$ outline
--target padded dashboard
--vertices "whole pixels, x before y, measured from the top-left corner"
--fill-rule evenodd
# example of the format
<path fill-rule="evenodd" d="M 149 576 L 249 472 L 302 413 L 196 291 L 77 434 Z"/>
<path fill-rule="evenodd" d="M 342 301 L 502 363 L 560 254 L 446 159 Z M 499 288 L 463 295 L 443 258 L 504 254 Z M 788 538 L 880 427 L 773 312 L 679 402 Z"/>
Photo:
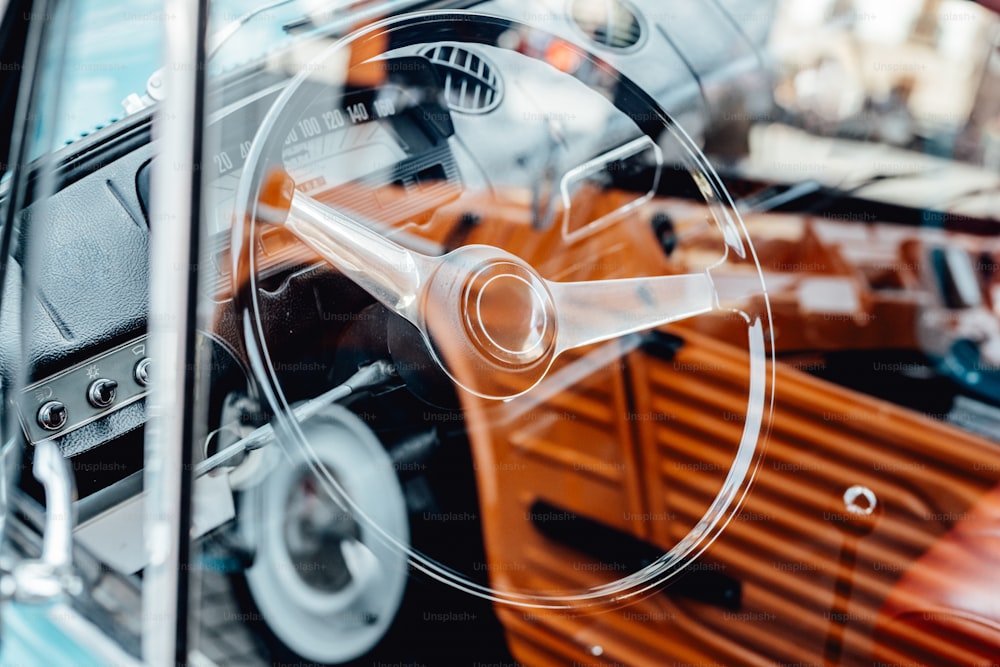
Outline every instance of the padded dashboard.
<path fill-rule="evenodd" d="M 28 264 L 36 292 L 32 303 L 25 305 L 25 320 L 30 328 L 23 337 L 29 383 L 42 381 L 104 353 L 117 345 L 144 336 L 148 309 L 148 282 L 149 228 L 136 192 L 136 172 L 154 151 L 148 140 L 148 123 L 139 117 L 125 129 L 111 128 L 65 150 L 60 177 L 65 185 L 55 194 L 24 209 L 11 268 L 4 289 L 4 316 L 0 321 L 0 368 L 5 382 L 12 383 L 23 323 L 11 314 L 18 312 L 25 291 L 23 267 Z M 140 402 L 96 422 L 79 414 L 68 415 L 67 426 L 84 421 L 91 422 L 58 443 L 66 456 L 81 453 L 140 427 L 144 420 L 141 397 Z M 37 408 L 55 397 L 48 386 L 34 386 L 42 391 L 22 393 L 22 420 L 34 426 Z M 134 141 L 136 132 L 142 133 L 145 124 L 145 140 L 136 148 Z M 34 440 L 43 434 L 28 429 Z M 86 396 L 72 396 L 73 401 L 84 401 Z"/>
<path fill-rule="evenodd" d="M 38 380 L 101 350 L 144 333 L 148 307 L 148 274 L 149 230 L 137 196 L 135 178 L 139 166 L 152 154 L 153 146 L 146 146 L 94 171 L 90 176 L 71 184 L 43 202 L 31 205 L 22 212 L 21 236 L 15 256 L 20 267 L 29 261 L 37 288 L 27 353 L 31 380 Z M 0 324 L 0 337 L 5 341 L 17 341 L 20 325 L 8 317 Z M 12 271 L 3 299 L 21 299 L 20 271 Z M 14 366 L 10 350 L 3 349 L 2 371 L 8 375 Z"/>

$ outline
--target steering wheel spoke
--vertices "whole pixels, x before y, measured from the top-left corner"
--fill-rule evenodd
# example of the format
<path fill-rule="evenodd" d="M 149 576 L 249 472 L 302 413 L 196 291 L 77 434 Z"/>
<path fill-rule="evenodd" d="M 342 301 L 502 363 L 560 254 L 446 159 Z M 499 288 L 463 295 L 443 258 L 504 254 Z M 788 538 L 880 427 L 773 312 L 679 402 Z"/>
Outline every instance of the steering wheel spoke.
<path fill-rule="evenodd" d="M 259 204 L 260 219 L 283 226 L 381 303 L 418 328 L 451 377 L 470 392 L 493 398 L 508 398 L 526 391 L 540 382 L 556 357 L 566 351 L 709 312 L 716 307 L 717 292 L 709 272 L 586 282 L 556 282 L 543 279 L 530 265 L 514 255 L 492 246 L 469 245 L 435 258 L 407 248 L 377 232 L 373 223 L 363 222 L 295 190 L 291 177 L 277 169 L 265 182 Z"/>
<path fill-rule="evenodd" d="M 558 347 L 560 352 L 652 328 L 712 311 L 715 306 L 715 292 L 712 280 L 707 273 L 699 273 L 639 278 L 567 283 L 548 282 L 558 317 L 559 336 Z"/>
<path fill-rule="evenodd" d="M 273 178 L 289 180 L 277 191 L 286 193 L 277 201 L 271 200 L 267 209 L 273 213 L 281 212 L 282 222 L 286 228 L 328 262 L 350 278 L 382 304 L 406 319 L 415 322 L 418 318 L 416 299 L 435 267 L 427 256 L 411 251 L 380 234 L 372 228 L 300 192 L 294 191 L 290 177 L 281 172 Z"/>

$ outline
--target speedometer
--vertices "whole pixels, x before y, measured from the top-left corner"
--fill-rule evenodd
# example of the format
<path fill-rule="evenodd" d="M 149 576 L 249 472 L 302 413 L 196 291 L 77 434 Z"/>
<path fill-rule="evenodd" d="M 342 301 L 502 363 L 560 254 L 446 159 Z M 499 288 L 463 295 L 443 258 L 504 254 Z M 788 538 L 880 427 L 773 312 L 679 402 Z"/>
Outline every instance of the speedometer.
<path fill-rule="evenodd" d="M 351 126 L 339 132 L 306 140 L 285 151 L 283 156 L 286 169 L 295 181 L 299 190 L 311 194 L 355 180 L 358 176 L 382 171 L 391 167 L 408 156 L 405 146 L 381 123 L 368 123 L 361 126 Z"/>
<path fill-rule="evenodd" d="M 449 111 L 443 101 L 441 84 L 430 62 L 421 57 L 394 58 L 385 69 L 388 78 L 378 87 L 343 91 L 337 86 L 315 84 L 306 100 L 282 130 L 287 134 L 280 158 L 286 171 L 294 180 L 297 189 L 325 203 L 339 206 L 389 224 L 419 217 L 422 212 L 433 210 L 458 196 L 460 179 L 448 141 L 454 132 Z M 257 96 L 248 104 L 221 112 L 208 131 L 210 183 L 205 197 L 213 217 L 208 229 L 220 247 L 232 222 L 234 201 L 244 164 L 252 148 L 253 133 L 284 86 L 279 84 Z"/>

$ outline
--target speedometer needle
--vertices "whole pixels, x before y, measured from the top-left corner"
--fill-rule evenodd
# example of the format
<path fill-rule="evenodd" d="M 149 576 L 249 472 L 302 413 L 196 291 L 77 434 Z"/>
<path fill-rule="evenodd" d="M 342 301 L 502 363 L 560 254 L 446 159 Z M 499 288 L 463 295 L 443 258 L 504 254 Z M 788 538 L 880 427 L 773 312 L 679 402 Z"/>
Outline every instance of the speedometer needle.
<path fill-rule="evenodd" d="M 506 399 L 525 393 L 543 379 L 556 357 L 569 350 L 705 313 L 719 307 L 719 294 L 709 272 L 584 282 L 556 282 L 543 279 L 531 266 L 513 254 L 491 246 L 469 244 L 437 258 L 416 252 L 385 238 L 368 225 L 295 190 L 293 180 L 281 169 L 268 175 L 261 190 L 257 220 L 283 226 L 385 306 L 410 322 L 421 332 L 445 372 L 464 389 L 485 398 Z"/>

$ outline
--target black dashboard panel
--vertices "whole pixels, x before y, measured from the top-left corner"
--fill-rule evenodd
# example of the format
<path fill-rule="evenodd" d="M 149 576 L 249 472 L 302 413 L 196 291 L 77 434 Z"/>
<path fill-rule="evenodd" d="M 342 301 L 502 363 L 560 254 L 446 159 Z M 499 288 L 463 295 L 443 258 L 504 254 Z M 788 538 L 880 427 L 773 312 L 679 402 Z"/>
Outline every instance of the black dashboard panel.
<path fill-rule="evenodd" d="M 148 282 L 149 228 L 136 191 L 136 169 L 154 153 L 149 141 L 148 124 L 137 118 L 122 138 L 122 128 L 112 128 L 67 149 L 56 184 L 62 188 L 54 195 L 23 210 L 14 258 L 4 289 L 6 304 L 17 304 L 25 297 L 22 266 L 29 261 L 35 268 L 34 303 L 25 311 L 29 329 L 24 338 L 28 383 L 37 382 L 86 361 L 119 344 L 144 336 L 148 311 Z M 144 400 L 123 404 L 58 441 L 64 455 L 73 456 L 140 428 L 144 420 Z M 23 323 L 9 315 L 19 309 L 9 308 L 0 322 L 0 367 L 5 382 L 12 382 Z M 69 404 L 85 400 L 85 396 L 47 396 L 24 393 L 25 402 L 64 399 Z M 22 419 L 33 424 L 40 405 L 22 405 Z M 69 415 L 69 421 L 78 420 L 82 415 Z M 137 144 L 135 138 L 144 135 L 145 139 Z"/>
<path fill-rule="evenodd" d="M 103 349 L 142 334 L 147 323 L 149 230 L 134 187 L 137 168 L 153 153 L 153 146 L 147 145 L 97 170 L 85 179 L 72 183 L 43 203 L 30 206 L 22 213 L 21 238 L 17 260 L 23 264 L 26 260 L 21 249 L 29 247 L 39 255 L 29 259 L 39 267 L 36 308 L 29 337 L 30 381 L 38 380 Z M 3 298 L 19 298 L 21 294 L 20 280 L 13 271 Z M 5 341 L 17 340 L 18 323 L 4 320 L 0 334 Z M 12 364 L 3 362 L 4 373 L 11 373 Z"/>

